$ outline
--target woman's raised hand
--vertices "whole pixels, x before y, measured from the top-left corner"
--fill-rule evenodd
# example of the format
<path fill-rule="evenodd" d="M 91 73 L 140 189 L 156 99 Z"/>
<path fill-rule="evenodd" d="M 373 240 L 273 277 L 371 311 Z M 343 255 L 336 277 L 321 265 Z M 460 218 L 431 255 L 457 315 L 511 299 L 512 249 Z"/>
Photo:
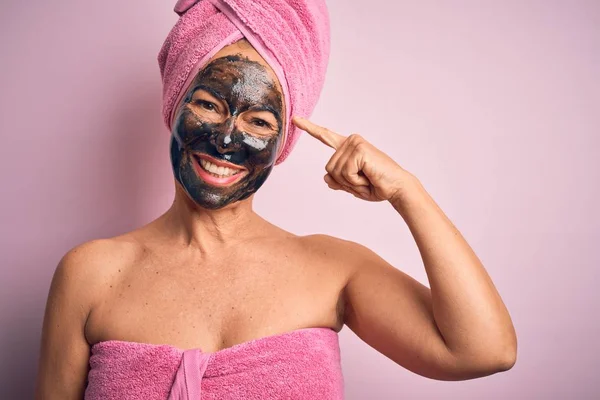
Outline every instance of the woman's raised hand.
<path fill-rule="evenodd" d="M 335 150 L 333 155 L 325 167 L 327 173 L 323 178 L 331 189 L 338 190 L 343 190 L 359 198 L 370 201 L 382 201 L 387 200 L 392 201 L 401 195 L 406 183 L 414 179 L 412 175 L 387 155 L 375 147 L 358 134 L 353 134 L 347 137 L 315 124 L 304 118 L 294 117 L 292 123 Z"/>

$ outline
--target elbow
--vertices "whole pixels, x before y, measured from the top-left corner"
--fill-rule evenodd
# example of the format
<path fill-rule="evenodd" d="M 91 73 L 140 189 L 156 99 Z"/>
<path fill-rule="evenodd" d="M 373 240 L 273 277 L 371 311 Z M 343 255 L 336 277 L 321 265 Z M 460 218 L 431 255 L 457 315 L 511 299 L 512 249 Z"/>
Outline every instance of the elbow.
<path fill-rule="evenodd" d="M 499 355 L 495 358 L 498 360 L 498 364 L 499 372 L 507 371 L 511 369 L 516 363 L 517 359 L 517 339 L 516 335 L 513 329 L 513 333 L 507 341 L 501 351 L 497 351 Z"/>
<path fill-rule="evenodd" d="M 517 347 L 516 340 L 511 340 L 504 345 L 499 347 L 495 351 L 487 350 L 487 357 L 481 354 L 480 359 L 484 369 L 488 371 L 491 374 L 508 371 L 516 364 L 517 358 Z"/>
<path fill-rule="evenodd" d="M 502 372 L 510 370 L 516 363 L 517 357 L 517 353 L 516 348 L 513 350 L 511 350 L 504 353 L 503 356 L 496 358 L 499 360 L 497 363 L 498 372 Z"/>
<path fill-rule="evenodd" d="M 451 380 L 467 380 L 479 378 L 510 370 L 516 364 L 517 356 L 516 346 L 509 350 L 480 352 L 479 354 L 454 358 L 456 362 L 455 376 Z"/>
<path fill-rule="evenodd" d="M 513 368 L 516 363 L 517 357 L 517 353 L 516 348 L 509 350 L 505 350 L 501 352 L 492 353 L 487 355 L 487 357 L 482 357 L 478 368 L 481 376 L 486 376 L 501 372 L 507 371 Z"/>
<path fill-rule="evenodd" d="M 487 356 L 487 361 L 480 360 L 477 362 L 462 362 L 453 372 L 450 377 L 445 378 L 442 380 L 468 380 L 480 378 L 492 375 L 510 370 L 516 364 L 516 356 L 508 354 L 501 357 L 491 357 Z"/>
<path fill-rule="evenodd" d="M 472 360 L 478 360 L 482 370 L 487 371 L 486 375 L 490 375 L 495 373 L 508 371 L 516 364 L 517 358 L 517 338 L 514 329 L 511 333 L 493 342 L 488 342 L 488 346 L 484 351 L 480 351 L 478 357 L 473 357 Z"/>

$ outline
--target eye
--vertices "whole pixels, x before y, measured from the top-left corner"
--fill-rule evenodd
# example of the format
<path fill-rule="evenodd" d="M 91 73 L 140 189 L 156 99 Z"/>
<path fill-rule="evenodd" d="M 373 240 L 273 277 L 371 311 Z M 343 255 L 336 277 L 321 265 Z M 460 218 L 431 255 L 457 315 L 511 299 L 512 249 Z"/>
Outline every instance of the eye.
<path fill-rule="evenodd" d="M 271 126 L 269 123 L 262 119 L 258 118 L 253 118 L 251 123 L 258 127 L 262 127 L 271 128 Z"/>
<path fill-rule="evenodd" d="M 199 99 L 194 102 L 199 105 L 203 108 L 208 111 L 215 111 L 217 110 L 217 106 L 213 103 L 205 100 L 201 100 Z"/>

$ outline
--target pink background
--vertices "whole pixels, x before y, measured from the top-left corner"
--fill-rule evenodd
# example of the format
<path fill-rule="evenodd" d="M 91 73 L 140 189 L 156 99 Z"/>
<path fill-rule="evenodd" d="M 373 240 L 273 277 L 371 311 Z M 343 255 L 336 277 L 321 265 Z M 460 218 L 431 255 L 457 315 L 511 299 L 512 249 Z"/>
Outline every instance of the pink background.
<path fill-rule="evenodd" d="M 598 310 L 600 210 L 597 204 L 600 179 L 600 2 L 594 1 L 369 1 L 331 0 L 332 56 L 326 86 L 313 120 L 342 133 L 359 132 L 417 176 L 478 252 L 511 312 L 519 337 L 518 362 L 509 372 L 466 382 L 438 382 L 408 372 L 362 342 L 347 327 L 340 333 L 347 399 L 589 399 L 600 395 L 598 373 L 600 352 Z M 2 206 L 0 210 L 0 386 L 2 399 L 28 398 L 32 395 L 44 306 L 51 276 L 60 257 L 70 248 L 89 239 L 114 235 L 141 225 L 162 213 L 172 202 L 173 186 L 168 156 L 168 136 L 160 117 L 161 90 L 156 55 L 176 16 L 171 10 L 176 0 L 24 1 L 3 1 L 0 16 L 0 109 Z M 321 179 L 331 151 L 305 135 L 288 161 L 277 168 L 254 202 L 259 213 L 296 234 L 325 233 L 363 243 L 423 283 L 427 282 L 418 251 L 403 221 L 388 204 L 368 204 L 343 193 L 330 191 Z"/>

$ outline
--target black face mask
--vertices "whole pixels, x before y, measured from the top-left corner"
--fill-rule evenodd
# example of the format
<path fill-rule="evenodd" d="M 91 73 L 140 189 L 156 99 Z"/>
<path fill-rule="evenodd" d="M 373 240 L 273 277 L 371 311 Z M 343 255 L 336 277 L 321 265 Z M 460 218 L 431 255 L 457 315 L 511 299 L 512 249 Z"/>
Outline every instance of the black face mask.
<path fill-rule="evenodd" d="M 258 190 L 267 178 L 273 168 L 281 139 L 282 127 L 281 119 L 283 104 L 281 96 L 274 80 L 263 65 L 239 56 L 228 56 L 211 61 L 196 77 L 185 96 L 173 125 L 171 144 L 171 158 L 174 175 L 192 200 L 202 208 L 217 209 L 239 200 L 245 199 Z M 227 165 L 233 169 L 216 169 L 218 165 Z"/>

